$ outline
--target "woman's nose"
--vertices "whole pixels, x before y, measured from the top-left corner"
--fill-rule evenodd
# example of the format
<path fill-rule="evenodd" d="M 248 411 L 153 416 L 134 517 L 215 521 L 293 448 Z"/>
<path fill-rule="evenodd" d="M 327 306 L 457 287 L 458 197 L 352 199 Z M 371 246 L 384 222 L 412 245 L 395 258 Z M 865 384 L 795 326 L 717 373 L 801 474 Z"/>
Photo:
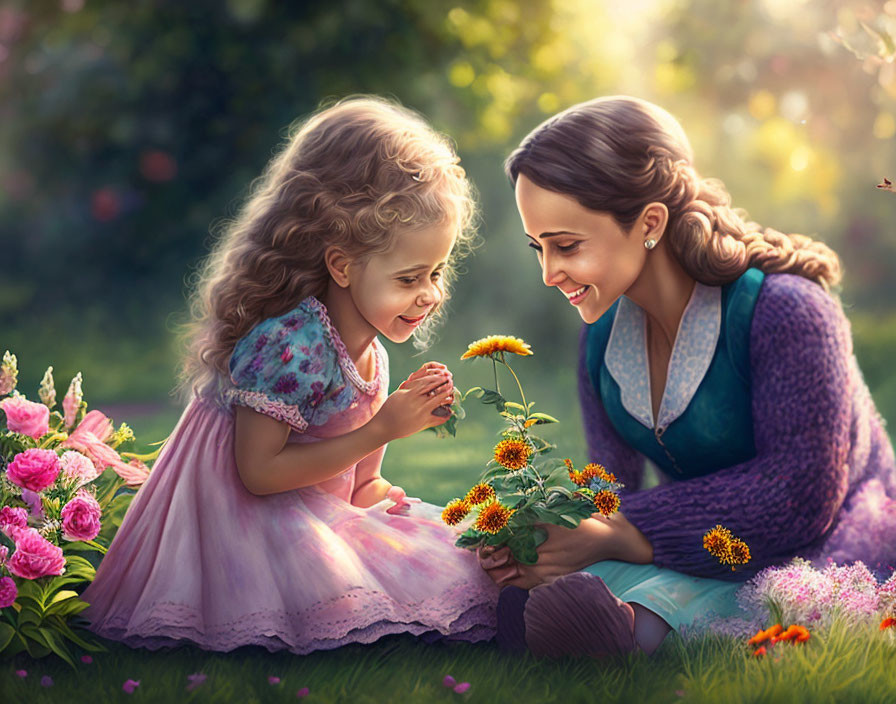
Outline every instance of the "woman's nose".
<path fill-rule="evenodd" d="M 543 279 L 545 286 L 556 286 L 565 279 L 565 275 L 557 264 L 547 254 L 543 254 L 542 259 Z"/>

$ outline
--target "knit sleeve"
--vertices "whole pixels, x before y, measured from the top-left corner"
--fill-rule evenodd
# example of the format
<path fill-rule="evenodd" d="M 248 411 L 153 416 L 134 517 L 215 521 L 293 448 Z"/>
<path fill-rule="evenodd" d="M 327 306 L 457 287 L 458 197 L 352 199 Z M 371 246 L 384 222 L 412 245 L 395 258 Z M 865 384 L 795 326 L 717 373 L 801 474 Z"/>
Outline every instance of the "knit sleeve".
<path fill-rule="evenodd" d="M 583 326 L 579 340 L 578 385 L 581 409 L 589 460 L 603 465 L 619 479 L 629 491 L 635 491 L 640 487 L 643 477 L 645 457 L 625 443 L 612 425 L 598 396 L 588 370 L 587 357 L 587 326 Z"/>
<path fill-rule="evenodd" d="M 705 476 L 622 495 L 621 512 L 648 537 L 654 548 L 654 564 L 697 576 L 736 580 L 745 579 L 767 566 L 785 561 L 816 540 L 830 527 L 844 500 L 847 487 L 850 399 L 848 373 L 852 350 L 850 326 L 838 302 L 816 284 L 797 275 L 768 275 L 756 303 L 750 334 L 753 426 L 757 455 L 752 459 Z M 733 573 L 702 547 L 702 535 L 718 523 L 746 542 L 751 551 L 751 561 Z"/>

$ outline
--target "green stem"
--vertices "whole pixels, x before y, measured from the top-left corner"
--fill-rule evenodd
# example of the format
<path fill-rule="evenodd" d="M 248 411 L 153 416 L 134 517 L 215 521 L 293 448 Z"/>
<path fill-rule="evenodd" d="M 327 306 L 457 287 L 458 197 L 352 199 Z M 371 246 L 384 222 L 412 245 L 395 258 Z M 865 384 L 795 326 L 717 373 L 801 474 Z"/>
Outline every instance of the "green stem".
<path fill-rule="evenodd" d="M 500 389 L 498 381 L 497 372 L 497 363 L 495 358 L 493 355 L 492 359 L 493 363 L 493 368 L 495 384 L 495 389 L 498 394 L 500 394 Z"/>
<path fill-rule="evenodd" d="M 525 410 L 525 415 L 528 420 L 528 413 L 529 411 L 525 396 L 520 382 L 517 376 L 510 366 L 505 360 L 502 352 L 502 362 L 508 369 L 513 376 L 518 386 L 521 396 Z"/>

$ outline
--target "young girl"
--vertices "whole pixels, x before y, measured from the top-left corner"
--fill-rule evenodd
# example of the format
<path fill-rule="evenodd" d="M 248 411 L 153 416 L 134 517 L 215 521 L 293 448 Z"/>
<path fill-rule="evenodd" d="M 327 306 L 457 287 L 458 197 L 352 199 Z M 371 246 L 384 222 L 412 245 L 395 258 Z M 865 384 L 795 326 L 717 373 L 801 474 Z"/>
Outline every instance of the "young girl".
<path fill-rule="evenodd" d="M 209 257 L 193 299 L 192 342 L 183 377 L 193 396 L 149 477 L 139 491 L 84 597 L 91 606 L 84 612 L 96 634 L 151 649 L 188 640 L 206 649 L 225 651 L 251 644 L 303 654 L 398 633 L 480 640 L 492 638 L 497 591 L 472 554 L 454 547 L 454 534 L 439 520 L 439 508 L 407 498 L 379 474 L 387 442 L 445 422 L 454 392 L 450 374 L 443 364 L 426 363 L 387 397 L 388 361 L 378 333 L 395 342 L 424 337 L 445 299 L 452 264 L 469 246 L 474 206 L 469 184 L 452 148 L 415 114 L 378 98 L 352 98 L 311 116 L 270 164 L 248 203 Z"/>
<path fill-rule="evenodd" d="M 654 104 L 614 95 L 573 106 L 534 129 L 506 161 L 525 232 L 521 239 L 536 251 L 546 286 L 557 288 L 585 322 L 580 341 L 579 386 L 589 453 L 626 484 L 619 513 L 607 520 L 592 517 L 574 530 L 550 526 L 536 565 L 516 565 L 505 550 L 483 556 L 483 564 L 499 583 L 512 585 L 500 604 L 498 640 L 542 654 L 597 654 L 654 649 L 670 629 L 694 628 L 697 617 L 737 617 L 737 582 L 798 555 L 823 562 L 861 560 L 871 567 L 896 561 L 896 458 L 856 361 L 848 321 L 838 300 L 829 292 L 840 280 L 839 257 L 822 243 L 745 222 L 719 180 L 699 178 L 685 132 L 672 116 Z M 720 523 L 748 545 L 751 559 L 734 573 L 703 547 L 703 535 Z M 646 457 L 656 464 L 664 479 L 658 487 L 640 489 Z"/>

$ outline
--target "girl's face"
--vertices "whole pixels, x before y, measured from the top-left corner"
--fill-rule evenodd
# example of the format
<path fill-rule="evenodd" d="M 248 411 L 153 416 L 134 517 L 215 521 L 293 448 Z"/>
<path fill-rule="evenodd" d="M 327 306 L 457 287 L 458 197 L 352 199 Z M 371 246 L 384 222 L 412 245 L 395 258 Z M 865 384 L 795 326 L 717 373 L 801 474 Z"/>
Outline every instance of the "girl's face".
<path fill-rule="evenodd" d="M 618 225 L 610 215 L 588 209 L 569 196 L 541 188 L 524 175 L 519 175 L 515 190 L 517 204 L 529 244 L 537 253 L 545 285 L 557 287 L 586 323 L 593 323 L 622 295 L 634 284 L 643 269 L 647 252 L 642 238 L 635 235 L 635 227 L 629 234 Z"/>
<path fill-rule="evenodd" d="M 364 261 L 350 265 L 350 292 L 356 308 L 372 327 L 392 342 L 405 342 L 425 319 L 441 302 L 444 296 L 442 274 L 456 239 L 457 231 L 453 223 L 443 223 L 416 230 L 404 230 L 398 233 L 390 251 L 372 256 Z"/>

